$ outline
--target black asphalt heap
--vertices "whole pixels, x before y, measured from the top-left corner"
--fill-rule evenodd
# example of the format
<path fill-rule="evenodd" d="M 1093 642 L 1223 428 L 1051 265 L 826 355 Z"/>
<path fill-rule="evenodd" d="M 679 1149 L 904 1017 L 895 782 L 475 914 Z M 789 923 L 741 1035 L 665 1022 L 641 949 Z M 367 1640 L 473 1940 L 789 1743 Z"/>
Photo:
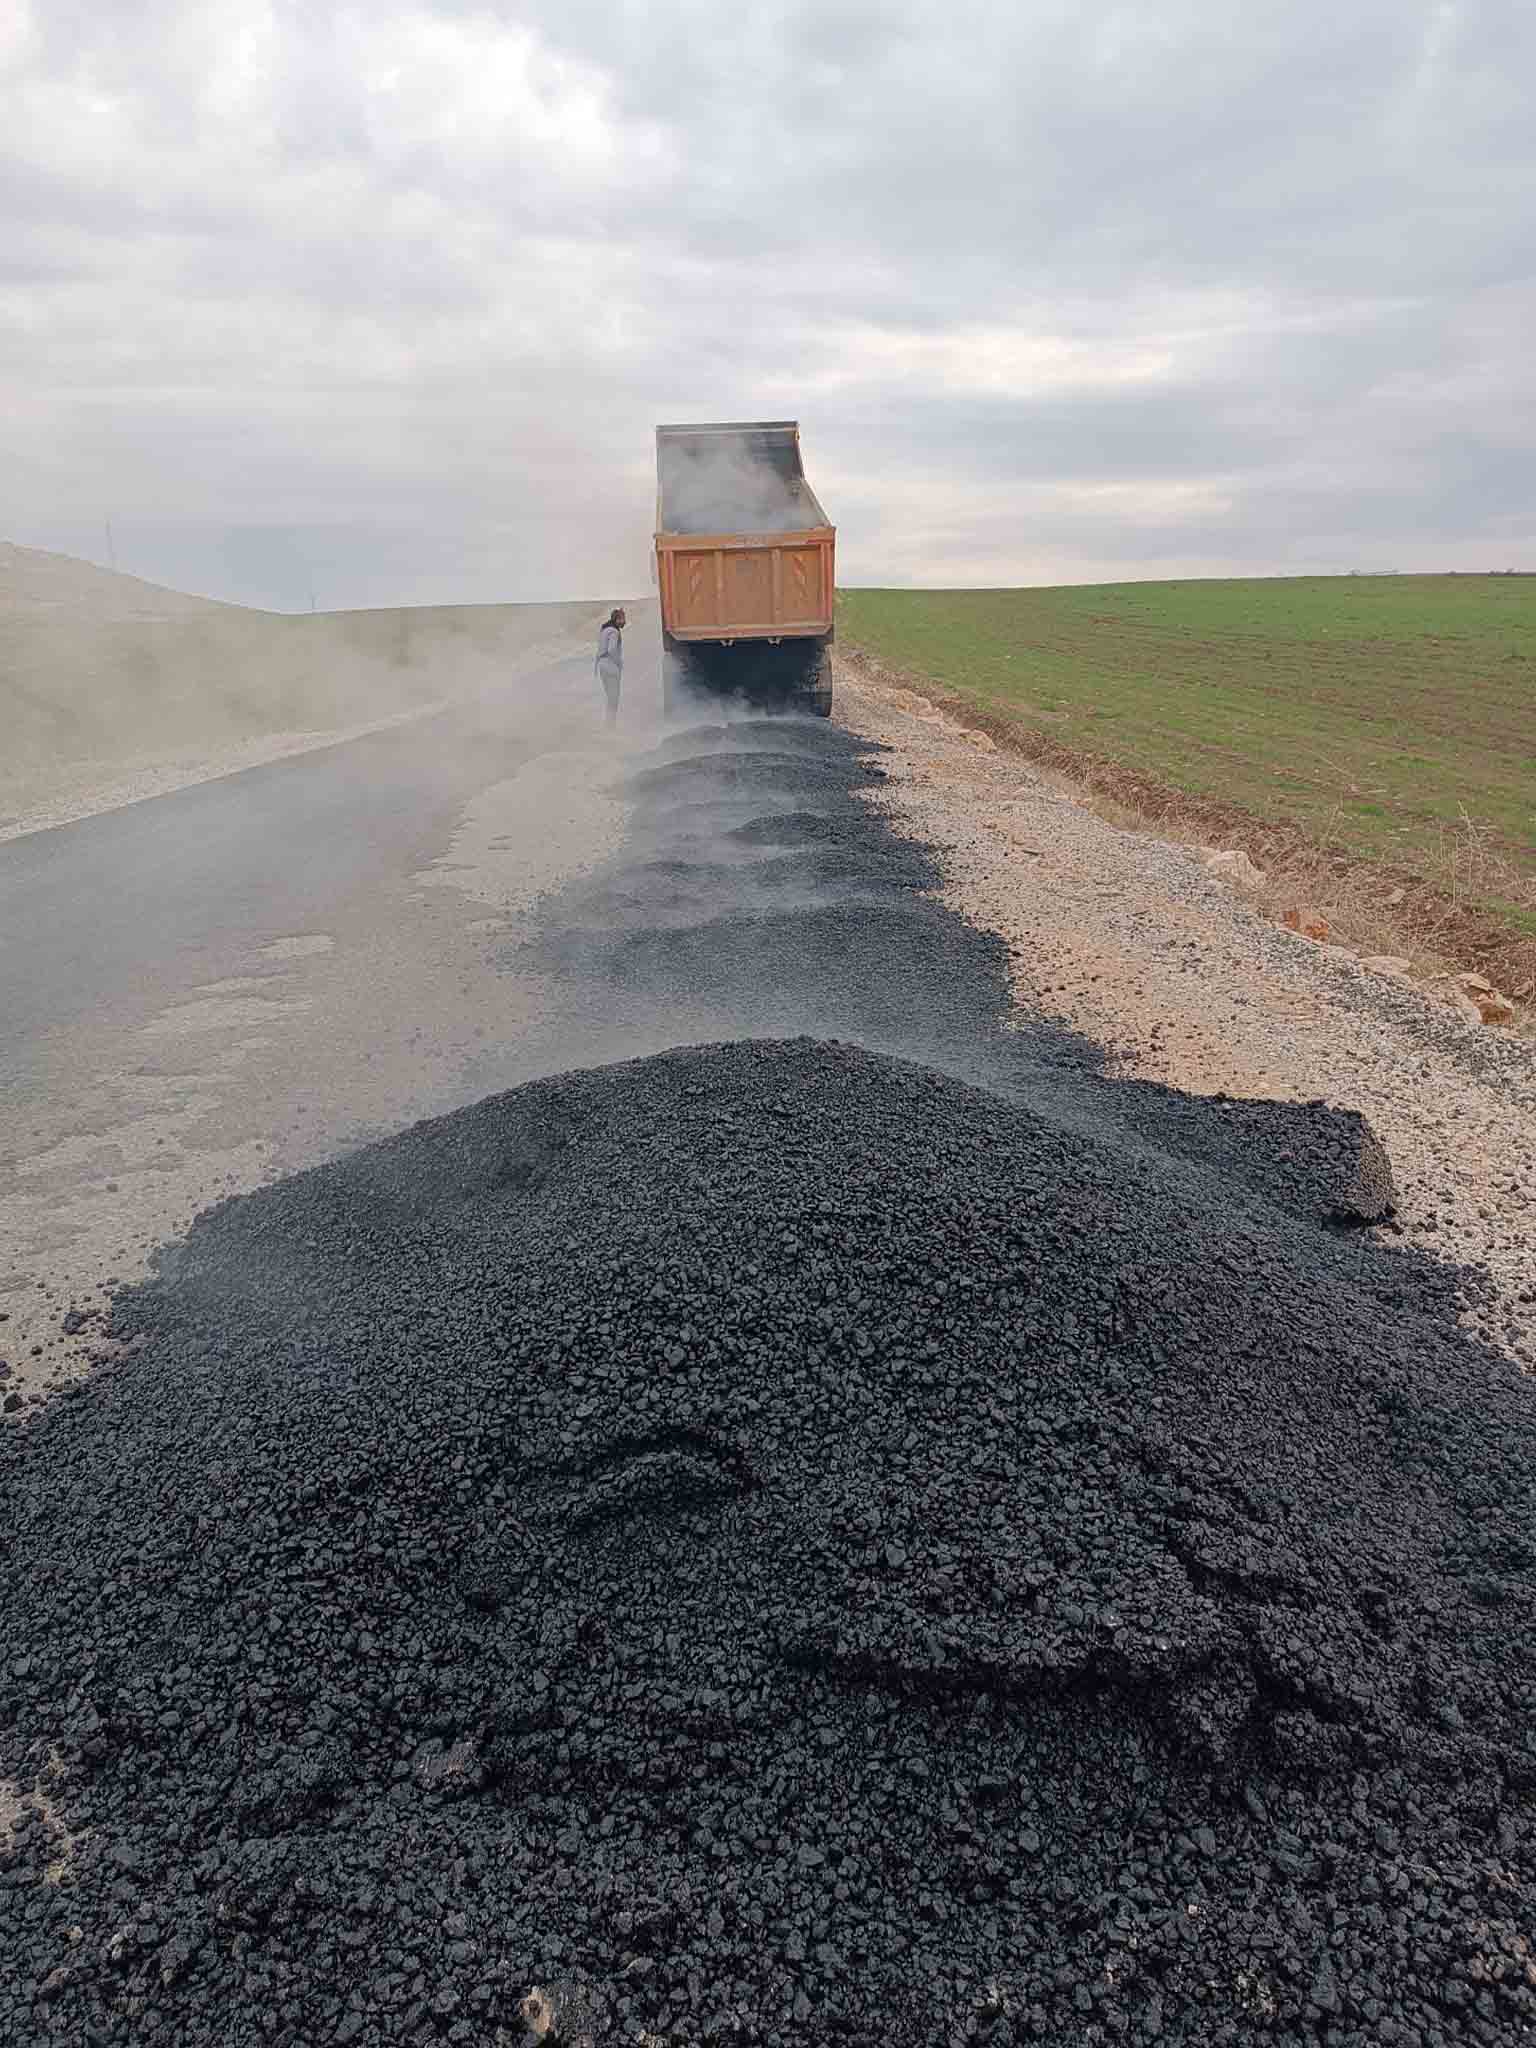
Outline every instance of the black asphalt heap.
<path fill-rule="evenodd" d="M 590 986 L 593 1011 L 631 1024 L 634 1046 L 727 1036 L 832 1035 L 925 1061 L 1027 1099 L 1083 1136 L 1118 1129 L 1130 1172 L 1144 1149 L 1201 1161 L 1229 1182 L 1288 1210 L 1340 1223 L 1382 1220 L 1396 1200 L 1388 1162 L 1360 1116 L 1322 1106 L 1195 1099 L 1152 1083 L 1105 1081 L 1103 1049 L 1056 1022 L 1015 1014 L 1007 946 L 922 893 L 942 885 L 935 852 L 901 838 L 863 798 L 885 778 L 877 747 L 812 722 L 778 720 L 692 730 L 674 737 L 626 784 L 633 808 L 629 842 L 614 861 L 546 905 L 546 930 L 528 951 L 535 963 Z"/>
<path fill-rule="evenodd" d="M 115 1318 L 142 1347 L 0 1446 L 8 1636 L 0 1661 L 0 1770 L 33 1789 L 4 1866 L 0 2041 L 161 2044 L 514 2042 L 550 2019 L 563 2039 L 902 2042 L 1508 2044 L 1536 2025 L 1536 1685 L 1528 1646 L 1536 1559 L 1536 1418 L 1526 1385 L 1459 1327 L 1441 1270 L 1323 1220 L 1370 1150 L 1356 1125 L 1211 1105 L 1212 1138 L 1092 1120 L 1119 1095 L 1037 1044 L 1037 1102 L 864 1049 L 807 1040 L 698 1047 L 526 1086 L 210 1213 Z M 1225 1165 L 1245 1143 L 1291 1152 L 1283 1176 L 1233 1179 Z M 960 953 L 902 962 L 933 997 Z"/>

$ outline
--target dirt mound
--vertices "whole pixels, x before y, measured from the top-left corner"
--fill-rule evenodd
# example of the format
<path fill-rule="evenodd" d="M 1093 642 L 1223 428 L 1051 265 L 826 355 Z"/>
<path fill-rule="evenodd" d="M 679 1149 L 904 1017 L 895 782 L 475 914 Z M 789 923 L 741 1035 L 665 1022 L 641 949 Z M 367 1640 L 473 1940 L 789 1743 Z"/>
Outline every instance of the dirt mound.
<path fill-rule="evenodd" d="M 211 1213 L 116 1317 L 144 1348 L 0 1451 L 11 1653 L 0 1666 L 0 1767 L 44 1783 L 74 1842 L 63 1884 L 35 1882 L 60 1847 L 40 1817 L 8 1855 L 11 1973 L 0 1987 L 0 2034 L 43 2041 L 227 2042 L 239 2020 L 281 2042 L 513 2040 L 535 1986 L 567 2030 L 606 2039 L 1190 2041 L 1507 2042 L 1536 2018 L 1526 1946 L 1533 1887 L 1533 1415 L 1529 1390 L 1461 1332 L 1428 1265 L 1237 1200 L 1218 1174 L 1097 1137 L 909 1063 L 809 1041 L 703 1048 L 528 1086 Z"/>

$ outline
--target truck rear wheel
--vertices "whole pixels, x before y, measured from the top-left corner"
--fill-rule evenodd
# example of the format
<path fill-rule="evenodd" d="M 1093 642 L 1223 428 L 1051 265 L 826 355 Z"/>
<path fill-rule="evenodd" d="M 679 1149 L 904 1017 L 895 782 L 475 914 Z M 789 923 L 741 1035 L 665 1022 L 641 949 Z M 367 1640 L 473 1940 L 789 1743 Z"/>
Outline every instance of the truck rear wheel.
<path fill-rule="evenodd" d="M 806 686 L 799 699 L 798 706 L 806 715 L 822 718 L 831 718 L 833 694 L 832 667 L 830 655 L 824 652 L 807 678 Z"/>

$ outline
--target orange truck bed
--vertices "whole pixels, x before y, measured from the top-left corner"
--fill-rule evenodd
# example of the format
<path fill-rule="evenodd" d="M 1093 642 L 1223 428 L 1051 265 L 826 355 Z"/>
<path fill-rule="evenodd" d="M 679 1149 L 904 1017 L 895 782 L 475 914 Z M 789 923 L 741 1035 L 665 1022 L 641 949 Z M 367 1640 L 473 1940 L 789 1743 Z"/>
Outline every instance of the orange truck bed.
<path fill-rule="evenodd" d="M 769 421 L 660 426 L 656 429 L 658 483 L 655 550 L 664 644 L 674 679 L 686 676 L 696 692 L 733 693 L 736 677 L 746 679 L 750 695 L 802 697 L 818 712 L 830 707 L 830 650 L 835 598 L 835 532 L 804 475 L 796 421 Z M 785 649 L 782 660 L 769 661 L 768 647 Z M 758 643 L 762 653 L 753 661 L 744 643 Z M 739 656 L 723 660 L 718 650 L 742 648 Z"/>
<path fill-rule="evenodd" d="M 824 527 L 771 536 L 727 534 L 688 536 L 658 534 L 656 546 L 663 629 L 680 641 L 812 636 L 830 631 L 833 621 L 834 529 Z"/>

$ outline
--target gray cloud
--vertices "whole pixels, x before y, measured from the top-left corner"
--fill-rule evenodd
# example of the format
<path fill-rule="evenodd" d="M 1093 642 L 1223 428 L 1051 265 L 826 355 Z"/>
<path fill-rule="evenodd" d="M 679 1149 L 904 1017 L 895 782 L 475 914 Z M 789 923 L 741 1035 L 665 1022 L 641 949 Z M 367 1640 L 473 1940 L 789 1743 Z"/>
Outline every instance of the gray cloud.
<path fill-rule="evenodd" d="M 930 582 L 1383 566 L 1536 565 L 1533 174 L 1523 83 L 1536 73 L 1536 16 L 1519 0 L 1379 0 L 1213 11 L 1201 0 L 780 1 L 733 13 L 697 0 L 293 4 L 291 0 L 15 0 L 0 16 L 0 432 L 0 534 L 100 555 L 108 515 L 124 567 L 250 602 L 339 604 L 636 593 L 647 585 L 651 423 L 660 418 L 799 415 L 815 485 L 839 523 L 847 579 Z"/>

